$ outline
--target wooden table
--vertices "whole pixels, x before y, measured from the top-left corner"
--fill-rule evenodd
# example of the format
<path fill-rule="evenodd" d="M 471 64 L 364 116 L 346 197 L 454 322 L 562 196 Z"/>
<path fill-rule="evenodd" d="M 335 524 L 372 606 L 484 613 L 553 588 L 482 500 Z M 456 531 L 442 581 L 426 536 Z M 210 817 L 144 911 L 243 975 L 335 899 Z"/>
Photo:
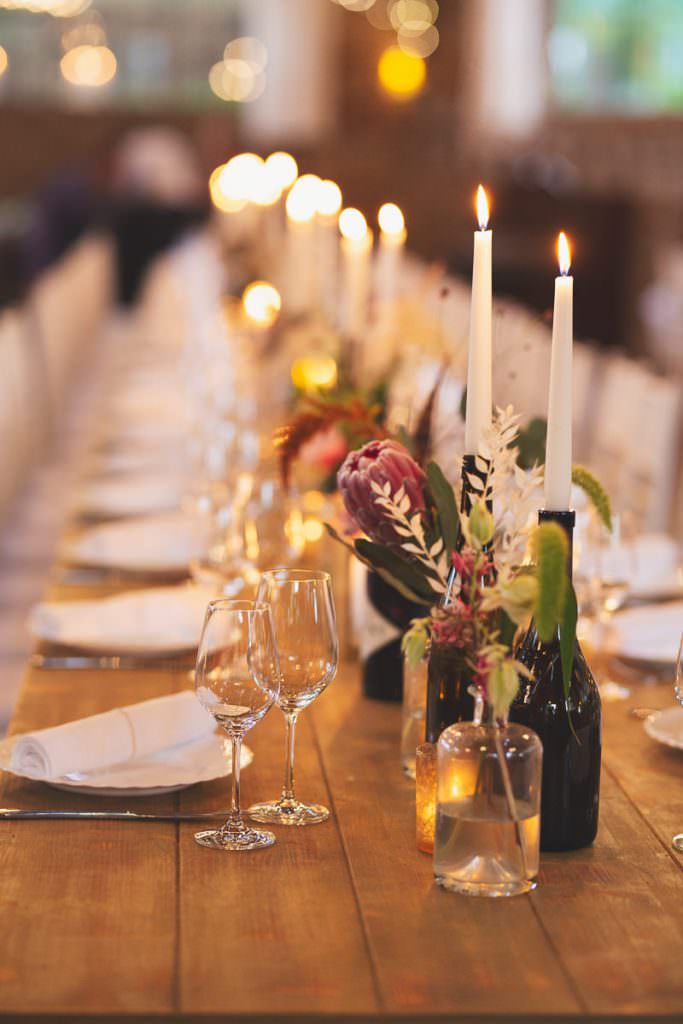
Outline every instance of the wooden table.
<path fill-rule="evenodd" d="M 414 849 L 413 786 L 401 773 L 398 762 L 400 708 L 362 699 L 356 665 L 347 664 L 328 691 L 302 716 L 296 760 L 300 797 L 326 803 L 333 812 L 329 823 L 297 830 L 277 829 L 278 843 L 271 849 L 238 855 L 200 849 L 193 841 L 194 825 L 99 822 L 0 822 L 0 1014 L 31 1020 L 201 1020 L 321 1020 L 481 1021 L 569 1019 L 681 1019 L 683 1008 L 683 859 L 671 849 L 671 835 L 683 829 L 683 755 L 653 744 L 628 709 L 634 705 L 661 706 L 672 703 L 670 687 L 635 686 L 628 701 L 607 705 L 600 830 L 595 847 L 577 853 L 543 856 L 539 888 L 532 895 L 506 900 L 467 899 L 438 889 L 432 882 L 431 860 Z M 182 672 L 29 671 L 11 729 L 19 732 L 176 690 L 189 684 Z M 279 792 L 283 767 L 283 717 L 276 709 L 248 737 L 257 758 L 242 778 L 245 803 L 272 797 Z M 29 807 L 117 807 L 121 802 L 92 800 L 4 776 L 2 805 Z M 210 809 L 229 804 L 226 780 L 165 797 L 142 799 L 134 806 L 151 811 Z"/>

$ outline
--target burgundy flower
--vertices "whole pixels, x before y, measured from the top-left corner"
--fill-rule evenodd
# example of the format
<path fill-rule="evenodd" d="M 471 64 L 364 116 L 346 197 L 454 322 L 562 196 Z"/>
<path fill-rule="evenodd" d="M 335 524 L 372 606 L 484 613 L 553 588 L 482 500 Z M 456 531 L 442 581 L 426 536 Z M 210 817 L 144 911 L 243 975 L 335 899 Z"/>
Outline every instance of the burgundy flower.
<path fill-rule="evenodd" d="M 360 528 L 375 542 L 394 546 L 405 540 L 395 532 L 392 519 L 384 508 L 376 502 L 378 495 L 372 488 L 372 482 L 382 487 L 388 482 L 392 499 L 402 486 L 410 501 L 410 507 L 405 514 L 409 517 L 425 510 L 423 488 L 426 482 L 426 475 L 403 445 L 390 440 L 373 440 L 360 449 L 349 453 L 337 474 L 338 486 L 347 511 Z"/>

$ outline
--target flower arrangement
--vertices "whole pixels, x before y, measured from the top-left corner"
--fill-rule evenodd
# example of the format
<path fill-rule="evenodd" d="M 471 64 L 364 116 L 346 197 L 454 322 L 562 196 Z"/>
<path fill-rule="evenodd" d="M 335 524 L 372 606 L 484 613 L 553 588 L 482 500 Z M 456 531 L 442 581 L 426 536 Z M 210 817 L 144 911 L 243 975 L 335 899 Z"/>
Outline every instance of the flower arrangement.
<path fill-rule="evenodd" d="M 513 655 L 516 630 L 533 616 L 541 639 L 550 640 L 559 626 L 563 674 L 566 690 L 571 676 L 576 625 L 576 598 L 567 572 L 568 542 L 562 527 L 550 521 L 535 526 L 533 520 L 543 473 L 542 467 L 520 468 L 518 457 L 519 418 L 510 407 L 497 411 L 483 451 L 474 461 L 474 471 L 465 478 L 466 499 L 448 482 L 438 465 L 431 461 L 424 470 L 404 446 L 393 440 L 373 440 L 347 456 L 338 473 L 338 487 L 348 513 L 365 535 L 351 543 L 354 554 L 411 601 L 424 605 L 429 613 L 413 622 L 402 643 L 410 661 L 418 662 L 430 641 L 459 650 L 479 691 L 497 720 L 504 718 L 527 670 Z M 609 526 L 609 501 L 596 480 L 584 469 L 576 469 L 575 476 Z"/>

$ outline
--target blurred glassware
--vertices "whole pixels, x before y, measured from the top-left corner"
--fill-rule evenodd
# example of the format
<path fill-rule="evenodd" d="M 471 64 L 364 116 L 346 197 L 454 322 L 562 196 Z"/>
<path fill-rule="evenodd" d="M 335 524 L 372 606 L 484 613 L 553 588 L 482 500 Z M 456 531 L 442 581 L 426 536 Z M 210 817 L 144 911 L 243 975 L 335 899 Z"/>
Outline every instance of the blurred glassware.
<path fill-rule="evenodd" d="M 240 763 L 242 738 L 267 712 L 278 695 L 281 679 L 279 661 L 270 608 L 267 604 L 219 599 L 209 602 L 199 647 L 195 677 L 195 689 L 199 701 L 212 715 L 231 740 L 232 752 L 232 799 L 230 816 L 222 828 L 201 831 L 195 834 L 195 840 L 199 845 L 231 851 L 242 851 L 270 846 L 276 841 L 273 833 L 248 827 L 242 818 L 240 804 Z"/>
<path fill-rule="evenodd" d="M 403 661 L 403 693 L 400 755 L 401 767 L 405 775 L 411 779 L 415 780 L 416 748 L 425 742 L 425 727 L 428 654 L 413 668 L 404 654 Z"/>
<path fill-rule="evenodd" d="M 295 728 L 299 713 L 321 694 L 337 673 L 338 645 L 335 610 L 329 573 L 323 571 L 282 568 L 263 573 L 257 594 L 257 600 L 270 604 L 280 659 L 281 683 L 277 702 L 286 718 L 286 760 L 284 784 L 280 800 L 250 806 L 248 813 L 256 821 L 273 824 L 306 825 L 325 821 L 329 816 L 329 810 L 320 804 L 307 805 L 296 798 L 294 784 L 294 750 Z"/>

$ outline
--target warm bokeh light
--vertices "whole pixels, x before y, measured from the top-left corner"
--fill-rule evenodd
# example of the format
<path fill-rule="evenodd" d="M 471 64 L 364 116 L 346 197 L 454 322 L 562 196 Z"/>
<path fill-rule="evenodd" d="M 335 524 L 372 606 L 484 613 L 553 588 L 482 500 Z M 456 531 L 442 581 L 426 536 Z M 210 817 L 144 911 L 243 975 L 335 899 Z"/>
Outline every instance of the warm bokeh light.
<path fill-rule="evenodd" d="M 117 62 L 114 54 L 107 46 L 96 46 L 85 44 L 72 48 L 65 53 L 60 62 L 60 69 L 63 76 L 70 83 L 79 86 L 90 88 L 102 87 L 114 78 L 117 68 Z"/>
<path fill-rule="evenodd" d="M 8 67 L 9 63 L 8 55 L 4 47 L 0 46 L 0 76 L 4 74 Z"/>
<path fill-rule="evenodd" d="M 407 34 L 403 29 L 397 33 L 397 41 L 400 48 L 403 52 L 411 56 L 422 58 L 428 57 L 435 52 L 439 44 L 440 38 L 438 30 L 435 26 L 430 25 L 425 31 L 418 35 L 408 32 Z"/>
<path fill-rule="evenodd" d="M 251 102 L 257 99 L 264 91 L 266 82 L 264 73 L 249 62 L 241 58 L 229 58 L 218 62 L 211 67 L 208 78 L 211 90 L 218 98 L 226 102 Z"/>
<path fill-rule="evenodd" d="M 389 9 L 389 18 L 392 25 L 397 32 L 406 35 L 419 36 L 428 31 L 433 25 L 438 15 L 439 7 L 437 0 L 393 0 Z"/>
<path fill-rule="evenodd" d="M 222 187 L 222 183 L 221 175 L 225 168 L 226 164 L 220 164 L 212 173 L 209 179 L 209 191 L 211 200 L 214 206 L 223 212 L 229 213 L 233 213 L 243 209 L 248 204 L 245 199 L 236 200 L 225 194 Z"/>
<path fill-rule="evenodd" d="M 288 153 L 280 151 L 269 154 L 265 162 L 267 168 L 269 172 L 278 183 L 281 190 L 288 189 L 296 181 L 298 174 L 298 166 L 296 160 Z"/>
<path fill-rule="evenodd" d="M 224 51 L 224 58 L 226 62 L 232 60 L 240 60 L 246 62 L 255 72 L 264 71 L 268 61 L 268 54 L 265 45 L 255 37 L 240 37 L 234 39 L 227 44 Z"/>
<path fill-rule="evenodd" d="M 362 212 L 354 208 L 346 208 L 339 214 L 339 229 L 343 237 L 351 241 L 363 241 L 367 232 L 367 222 L 365 217 Z"/>
<path fill-rule="evenodd" d="M 395 44 L 385 49 L 380 56 L 377 69 L 377 73 L 380 84 L 385 90 L 396 99 L 409 100 L 416 96 L 423 88 L 426 80 L 426 64 L 422 58 L 405 53 Z"/>
<path fill-rule="evenodd" d="M 327 179 L 321 181 L 318 187 L 317 197 L 317 211 L 321 216 L 330 217 L 336 217 L 341 209 L 342 203 L 342 192 L 338 185 L 332 180 Z"/>
<path fill-rule="evenodd" d="M 557 251 L 560 273 L 564 276 L 568 274 L 571 266 L 571 258 L 569 240 L 564 232 L 560 232 L 558 236 L 557 245 Z"/>
<path fill-rule="evenodd" d="M 267 282 L 261 281 L 256 281 L 247 286 L 242 295 L 242 302 L 244 310 L 249 319 L 260 326 L 272 326 L 277 319 L 281 308 L 281 296 L 275 287 Z"/>
<path fill-rule="evenodd" d="M 487 194 L 481 183 L 478 187 L 476 197 L 476 208 L 477 218 L 480 230 L 486 230 L 489 220 L 489 206 Z"/>
<path fill-rule="evenodd" d="M 400 208 L 394 203 L 389 202 L 382 205 L 379 210 L 378 215 L 378 221 L 380 229 L 384 234 L 395 235 L 401 235 L 405 228 L 405 222 L 403 214 Z"/>
<path fill-rule="evenodd" d="M 287 216 L 293 221 L 301 223 L 308 222 L 314 218 L 317 210 L 320 180 L 317 176 L 307 174 L 298 178 L 292 187 L 287 197 L 286 204 Z"/>
<path fill-rule="evenodd" d="M 92 0 L 0 0 L 0 8 L 25 11 L 29 13 L 46 14 L 61 18 L 70 18 L 82 13 L 90 7 Z"/>
<path fill-rule="evenodd" d="M 325 531 L 323 524 L 319 519 L 310 517 L 303 520 L 303 531 L 305 539 L 308 543 L 314 543 L 320 540 L 323 536 Z"/>
<path fill-rule="evenodd" d="M 330 356 L 322 354 L 317 354 L 299 358 L 293 363 L 291 371 L 291 378 L 294 385 L 299 391 L 326 390 L 336 387 L 337 379 L 337 365 L 334 359 Z"/>
<path fill-rule="evenodd" d="M 250 194 L 250 199 L 254 204 L 264 207 L 271 206 L 281 198 L 282 190 L 278 175 L 267 162 L 261 164 L 259 171 L 254 177 Z"/>
<path fill-rule="evenodd" d="M 226 202 L 234 204 L 244 204 L 252 199 L 254 185 L 261 171 L 263 164 L 262 158 L 256 154 L 247 152 L 239 154 L 230 159 L 223 167 L 218 178 L 217 186 Z"/>

